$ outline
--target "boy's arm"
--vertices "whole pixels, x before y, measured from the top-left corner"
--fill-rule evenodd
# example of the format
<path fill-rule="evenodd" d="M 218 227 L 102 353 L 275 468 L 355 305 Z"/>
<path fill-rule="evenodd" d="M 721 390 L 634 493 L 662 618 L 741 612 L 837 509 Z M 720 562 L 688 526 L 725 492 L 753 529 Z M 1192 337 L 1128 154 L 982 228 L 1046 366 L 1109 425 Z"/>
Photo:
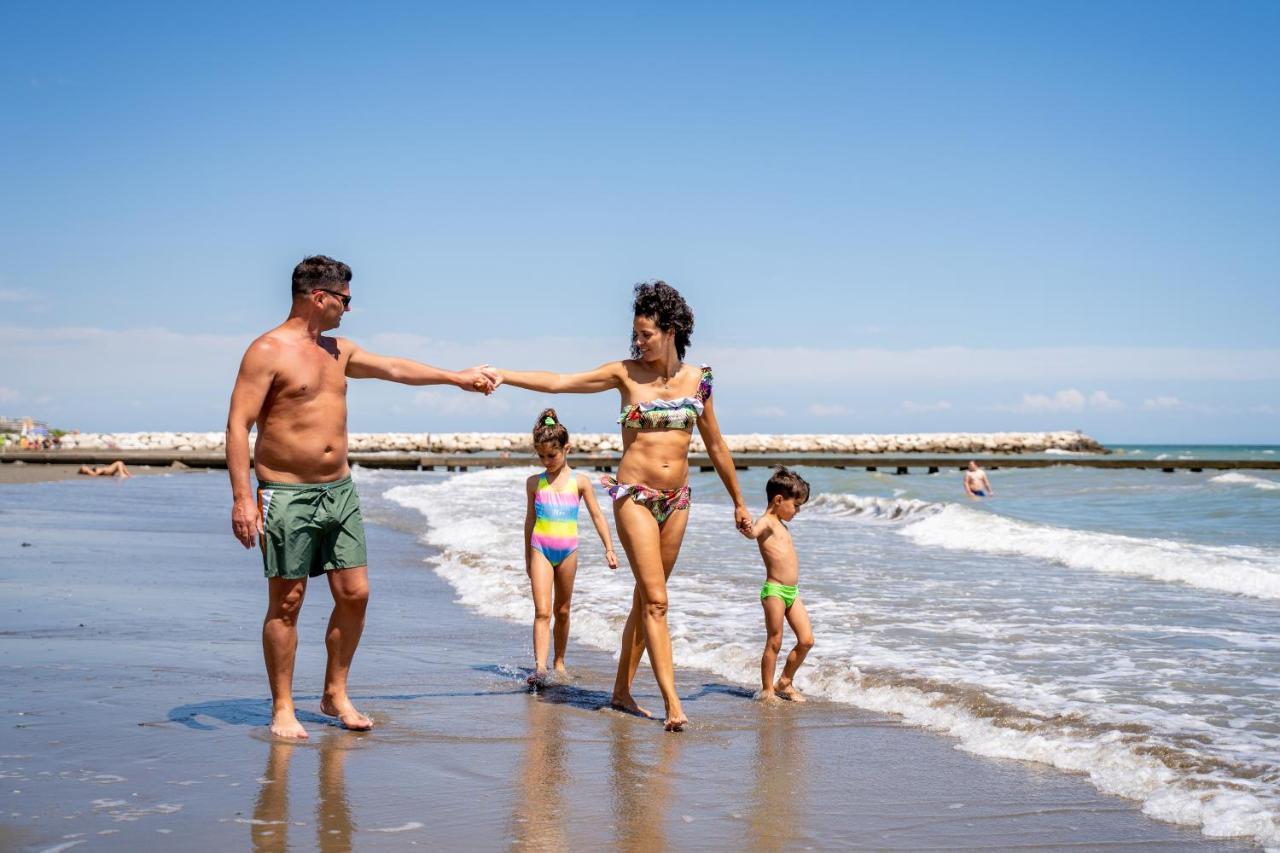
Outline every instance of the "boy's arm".
<path fill-rule="evenodd" d="M 535 522 L 535 495 L 537 474 L 526 480 L 527 507 L 524 528 L 524 555 L 527 575 L 531 574 L 532 550 L 531 538 Z"/>
<path fill-rule="evenodd" d="M 453 385 L 463 390 L 491 393 L 495 386 L 492 370 L 483 364 L 463 371 L 450 371 L 408 359 L 379 355 L 366 351 L 347 339 L 340 339 L 343 346 L 349 348 L 351 352 L 346 368 L 346 376 L 355 379 L 380 379 L 413 386 L 432 385 Z"/>
<path fill-rule="evenodd" d="M 588 512 L 605 548 L 606 561 L 611 569 L 616 569 L 618 565 L 616 553 L 613 549 L 610 530 L 607 521 L 599 507 L 589 479 L 586 475 L 577 474 L 579 494 L 585 502 Z"/>
<path fill-rule="evenodd" d="M 773 531 L 772 525 L 767 514 L 765 514 L 755 521 L 748 536 L 758 542 L 762 542 L 772 535 Z"/>

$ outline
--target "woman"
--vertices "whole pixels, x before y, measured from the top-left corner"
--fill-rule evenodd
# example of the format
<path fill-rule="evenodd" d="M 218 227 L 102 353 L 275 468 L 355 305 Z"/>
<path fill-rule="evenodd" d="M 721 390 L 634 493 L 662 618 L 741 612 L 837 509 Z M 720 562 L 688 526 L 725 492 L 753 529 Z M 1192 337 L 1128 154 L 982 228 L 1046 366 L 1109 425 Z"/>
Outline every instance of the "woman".
<path fill-rule="evenodd" d="M 593 393 L 615 389 L 621 394 L 623 446 L 617 477 L 603 480 L 614 500 L 615 520 L 636 581 L 631 610 L 622 635 L 621 655 L 612 696 L 612 707 L 648 717 L 652 715 L 636 703 L 631 694 L 632 680 L 646 647 L 666 708 L 665 730 L 678 732 L 688 722 L 676 693 L 671 646 L 666 617 L 668 605 L 666 582 L 674 567 L 686 528 L 690 497 L 687 456 L 695 424 L 710 457 L 735 506 L 735 525 L 748 536 L 753 522 L 741 495 L 732 459 L 720 433 L 712 403 L 712 374 L 708 365 L 697 368 L 682 363 L 693 331 L 693 313 L 678 292 L 663 281 L 636 285 L 631 359 L 608 363 L 585 373 L 563 374 L 498 370 L 500 382 L 543 393 Z"/>

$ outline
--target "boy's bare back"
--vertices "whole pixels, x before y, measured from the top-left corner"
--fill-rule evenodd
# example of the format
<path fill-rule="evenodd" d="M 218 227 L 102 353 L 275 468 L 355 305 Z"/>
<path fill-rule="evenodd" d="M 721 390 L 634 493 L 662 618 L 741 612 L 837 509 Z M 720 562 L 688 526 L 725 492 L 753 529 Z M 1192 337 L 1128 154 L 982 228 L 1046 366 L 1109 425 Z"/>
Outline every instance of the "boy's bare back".
<path fill-rule="evenodd" d="M 766 580 L 793 587 L 798 584 L 798 559 L 789 529 L 783 522 L 770 512 L 766 512 L 756 522 L 756 540 L 766 568 Z"/>

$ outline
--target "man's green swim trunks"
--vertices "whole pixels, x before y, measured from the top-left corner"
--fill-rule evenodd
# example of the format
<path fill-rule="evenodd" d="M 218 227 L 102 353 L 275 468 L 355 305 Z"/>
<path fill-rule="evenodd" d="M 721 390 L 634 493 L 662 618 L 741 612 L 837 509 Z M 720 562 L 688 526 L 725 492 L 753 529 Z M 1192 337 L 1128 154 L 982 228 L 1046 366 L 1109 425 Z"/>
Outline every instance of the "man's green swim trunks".
<path fill-rule="evenodd" d="M 790 585 L 785 585 L 771 581 L 766 581 L 762 587 L 760 593 L 761 600 L 771 597 L 777 597 L 782 600 L 786 608 L 790 608 L 793 604 L 798 594 L 798 586 Z"/>
<path fill-rule="evenodd" d="M 318 576 L 332 570 L 365 566 L 367 562 L 365 537 L 360 504 L 353 482 L 349 476 L 341 480 L 320 484 L 278 483 L 259 481 L 258 505 L 263 518 L 264 533 L 261 538 L 265 577 L 295 579 Z"/>

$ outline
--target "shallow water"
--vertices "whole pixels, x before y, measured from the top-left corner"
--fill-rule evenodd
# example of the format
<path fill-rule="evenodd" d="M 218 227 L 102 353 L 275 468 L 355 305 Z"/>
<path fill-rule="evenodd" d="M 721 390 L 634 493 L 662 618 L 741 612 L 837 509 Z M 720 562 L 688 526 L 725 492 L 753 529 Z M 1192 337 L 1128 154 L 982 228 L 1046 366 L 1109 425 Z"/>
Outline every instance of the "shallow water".
<path fill-rule="evenodd" d="M 806 469 L 815 496 L 792 524 L 801 562 L 801 588 L 818 640 L 798 683 L 813 693 L 945 732 L 973 753 L 1035 761 L 1086 774 L 1100 790 L 1139 800 L 1147 815 L 1199 828 L 1210 837 L 1244 837 L 1269 846 L 1280 845 L 1280 582 L 1280 475 L 1268 472 L 1177 473 L 1064 468 L 992 472 L 996 498 L 981 502 L 964 499 L 958 472 L 910 476 Z M 530 469 L 474 472 L 450 477 L 388 472 L 359 472 L 364 493 L 386 495 L 380 510 L 444 551 L 432 563 L 470 608 L 515 622 L 527 622 L 527 590 L 521 555 L 522 484 Z M 754 545 L 734 532 L 729 503 L 714 474 L 695 474 L 689 533 L 671 587 L 671 624 L 677 660 L 747 685 L 754 685 L 762 639 L 757 590 L 764 574 Z M 608 573 L 595 537 L 586 525 L 574 615 L 574 638 L 605 649 L 614 649 L 629 599 L 630 573 Z M 741 473 L 750 504 L 760 509 L 767 471 Z M 1174 453 L 1192 448 L 1138 448 Z"/>

